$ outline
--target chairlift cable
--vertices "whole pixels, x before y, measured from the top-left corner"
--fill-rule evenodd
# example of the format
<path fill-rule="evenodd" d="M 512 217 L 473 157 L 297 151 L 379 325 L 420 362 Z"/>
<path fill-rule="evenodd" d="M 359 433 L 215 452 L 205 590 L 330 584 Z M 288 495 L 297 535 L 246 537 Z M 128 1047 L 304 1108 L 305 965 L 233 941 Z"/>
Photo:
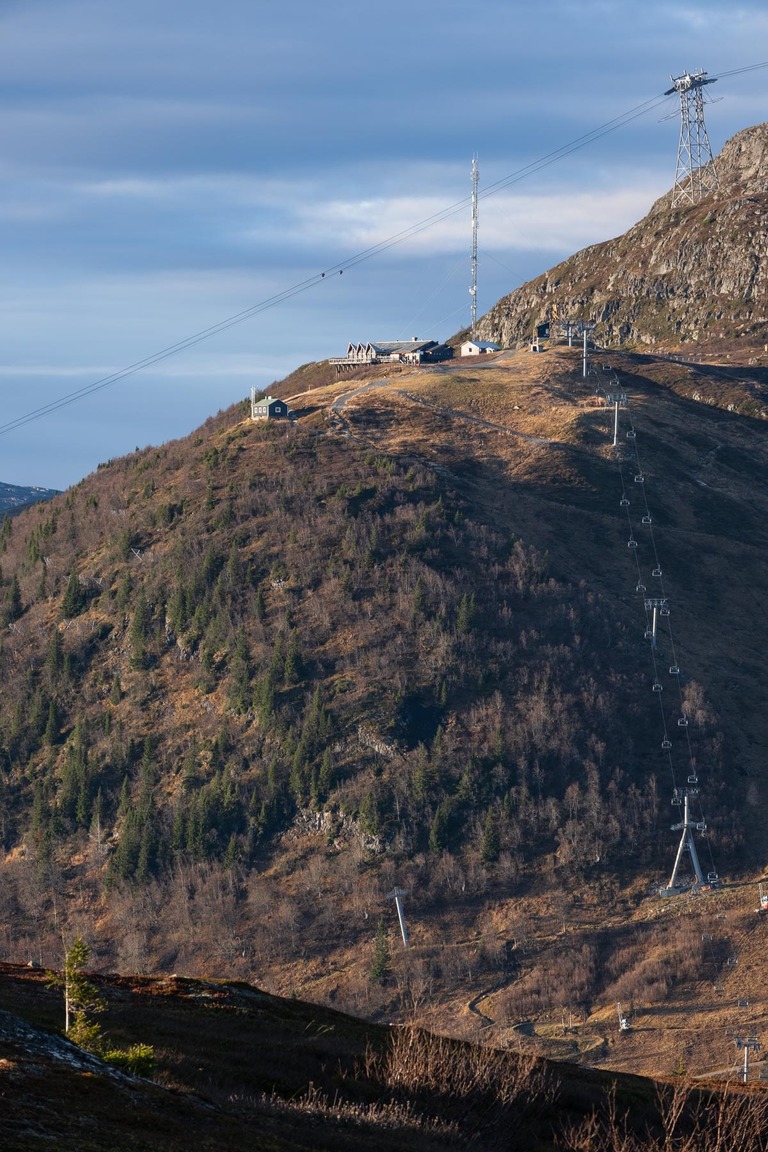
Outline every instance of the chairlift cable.
<path fill-rule="evenodd" d="M 673 658 L 673 662 L 671 666 L 677 669 L 675 676 L 677 684 L 681 718 L 687 718 L 687 714 L 682 685 L 683 683 L 674 647 L 671 616 L 668 619 L 668 631 Z M 698 772 L 693 751 L 690 728 L 687 723 L 683 728 L 684 737 L 687 748 L 689 769 L 688 774 L 688 780 L 691 784 L 698 779 Z M 663 574 L 653 531 L 653 523 L 647 499 L 647 488 L 643 484 L 643 495 L 647 515 L 651 521 L 649 525 L 657 571 L 662 572 L 660 579 L 662 596 L 665 595 L 663 580 Z M 632 440 L 637 461 L 638 470 L 642 471 L 636 437 Z M 626 407 L 630 408 L 629 401 Z"/>
<path fill-rule="evenodd" d="M 638 536 L 644 540 L 642 529 L 648 527 L 647 536 L 653 556 L 654 566 L 650 580 L 658 580 L 659 597 L 645 597 L 646 586 L 643 581 L 641 561 L 642 549 L 638 546 L 627 488 L 624 466 L 628 458 L 621 450 L 615 454 L 621 486 L 621 505 L 626 513 L 630 544 L 634 557 L 637 579 L 637 590 L 644 593 L 643 602 L 646 620 L 646 636 L 651 636 L 650 652 L 654 678 L 653 687 L 659 701 L 663 737 L 662 750 L 666 752 L 673 789 L 673 804 L 681 804 L 681 791 L 677 786 L 672 742 L 669 738 L 656 642 L 659 626 L 650 614 L 655 612 L 647 600 L 667 601 L 667 597 L 662 568 L 639 449 L 637 434 L 628 398 L 623 397 L 621 407 L 626 411 L 629 428 L 626 437 L 631 447 L 631 458 L 636 469 L 634 478 L 641 488 L 644 514 L 639 517 Z M 688 760 L 688 784 L 692 786 L 690 790 L 682 789 L 687 804 L 692 800 L 700 814 L 697 824 L 704 825 L 699 830 L 703 833 L 710 864 L 707 880 L 711 882 L 718 878 L 702 807 L 699 788 L 699 770 L 694 753 L 672 628 L 671 615 L 667 609 L 665 617 L 672 662 L 670 670 L 677 682 L 680 710 L 678 726 L 683 728 Z M 618 408 L 614 433 L 618 430 Z M 699 880 L 705 883 L 703 872 Z M 605 390 L 598 386 L 598 393 Z M 618 385 L 618 377 L 613 382 Z"/>
<path fill-rule="evenodd" d="M 677 781 L 671 749 L 664 746 L 670 744 L 662 693 L 657 691 L 663 736 L 662 749 L 666 751 L 672 782 L 673 792 L 677 793 Z M 617 458 L 618 471 L 621 484 L 622 497 L 619 504 L 625 508 L 630 541 L 634 540 L 634 529 L 631 511 L 631 503 L 626 495 L 627 489 L 622 458 L 619 454 Z M 642 578 L 642 574 L 638 554 L 638 548 L 633 548 L 637 577 L 636 589 L 645 588 Z M 653 667 L 653 686 L 660 684 L 659 670 L 655 648 L 651 645 L 651 655 Z M 643 602 L 646 619 L 646 633 L 650 632 L 652 621 L 651 613 L 646 604 L 646 598 L 643 594 Z M 645 498 L 646 514 L 648 514 L 647 498 Z M 637 458 L 638 471 L 642 471 Z"/>
<path fill-rule="evenodd" d="M 313 276 L 267 298 L 131 364 L 40 407 L 0 425 L 1 436 L 104 389 L 189 348 L 286 301 L 336 275 L 415 236 L 462 211 L 472 202 L 468 196 L 449 206 Z M 674 96 L 665 93 L 654 96 L 488 186 L 481 190 L 478 198 L 485 199 L 549 166 L 639 118 Z M 732 76 L 767 67 L 768 61 L 720 73 L 721 77 Z"/>
<path fill-rule="evenodd" d="M 472 201 L 468 196 L 310 277 L 160 350 L 137 360 L 127 366 L 0 425 L 0 435 L 4 435 L 126 379 L 206 340 L 291 299 L 295 296 L 319 285 L 418 235 L 464 210 Z M 666 95 L 657 95 L 521 168 L 482 190 L 479 195 L 485 199 L 551 165 L 637 119 L 668 99 Z"/>

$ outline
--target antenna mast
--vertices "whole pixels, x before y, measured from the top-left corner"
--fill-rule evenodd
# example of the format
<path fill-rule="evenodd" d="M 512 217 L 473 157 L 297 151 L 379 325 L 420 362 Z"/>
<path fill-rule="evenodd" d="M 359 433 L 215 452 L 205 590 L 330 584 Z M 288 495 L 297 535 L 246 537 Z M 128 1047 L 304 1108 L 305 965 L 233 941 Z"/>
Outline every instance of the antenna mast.
<path fill-rule="evenodd" d="M 704 70 L 693 73 L 686 73 L 676 78 L 672 77 L 673 86 L 664 95 L 679 94 L 681 123 L 674 185 L 672 199 L 672 208 L 684 203 L 694 204 L 717 188 L 718 180 L 704 118 L 704 86 L 716 82 L 716 78 L 708 78 Z"/>
<path fill-rule="evenodd" d="M 471 299 L 471 337 L 474 341 L 476 337 L 477 303 L 477 261 L 478 239 L 478 193 L 479 171 L 476 155 L 472 161 L 471 177 L 472 185 L 472 241 L 471 274 L 472 281 L 470 289 Z"/>

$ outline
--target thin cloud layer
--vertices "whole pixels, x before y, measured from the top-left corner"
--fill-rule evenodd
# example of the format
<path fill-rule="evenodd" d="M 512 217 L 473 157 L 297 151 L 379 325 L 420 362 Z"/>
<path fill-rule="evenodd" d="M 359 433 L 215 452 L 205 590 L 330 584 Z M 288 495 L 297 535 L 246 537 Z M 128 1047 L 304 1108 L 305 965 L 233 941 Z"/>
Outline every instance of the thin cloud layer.
<path fill-rule="evenodd" d="M 554 0 L 545 11 L 500 0 L 477 0 L 470 24 L 465 0 L 391 0 L 385 13 L 343 0 L 320 6 L 299 0 L 264 7 L 249 0 L 135 0 L 130 6 L 93 0 L 6 0 L 0 11 L 0 296 L 3 408 L 9 420 L 103 374 L 100 365 L 123 366 L 294 285 L 468 197 L 471 155 L 480 156 L 481 188 L 504 178 L 664 91 L 669 76 L 699 65 L 716 74 L 758 63 L 768 15 L 757 1 L 726 10 L 719 2 L 638 4 L 622 0 Z M 305 361 L 342 351 L 347 341 L 420 332 L 444 338 L 468 322 L 468 207 L 370 261 L 150 373 L 3 439 L 2 480 L 55 487 L 71 483 L 107 457 L 187 431 L 207 415 Z M 674 100 L 480 204 L 480 309 L 578 248 L 618 233 L 640 217 L 673 180 L 677 121 L 659 122 Z M 721 79 L 707 112 L 713 147 L 764 116 L 767 70 Z"/>

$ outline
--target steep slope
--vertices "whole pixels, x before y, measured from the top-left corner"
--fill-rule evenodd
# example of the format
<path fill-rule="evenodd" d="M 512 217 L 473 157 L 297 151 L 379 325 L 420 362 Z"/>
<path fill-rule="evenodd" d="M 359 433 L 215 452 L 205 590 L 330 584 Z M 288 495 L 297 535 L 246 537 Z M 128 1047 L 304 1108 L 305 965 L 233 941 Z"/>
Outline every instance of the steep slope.
<path fill-rule="evenodd" d="M 110 976 L 98 979 L 109 1027 L 127 1041 L 152 1042 L 156 1056 L 155 1082 L 120 1074 L 53 1032 L 61 1016 L 60 998 L 45 987 L 45 974 L 0 964 L 0 1089 L 3 1101 L 0 1132 L 4 1152 L 29 1152 L 42 1146 L 73 1147 L 79 1152 L 217 1150 L 265 1152 L 298 1152 L 302 1149 L 384 1152 L 473 1148 L 481 1152 L 589 1148 L 590 1152 L 652 1151 L 672 1146 L 714 1152 L 726 1146 L 748 1152 L 764 1149 L 768 1123 L 766 1096 L 732 1087 L 722 1090 L 654 1082 L 620 1073 L 606 1074 L 462 1043 L 410 1028 L 380 1028 L 298 1000 L 279 1000 L 248 984 L 171 978 L 154 980 Z"/>
<path fill-rule="evenodd" d="M 671 193 L 659 200 L 644 219 L 619 238 L 584 249 L 499 301 L 478 323 L 479 336 L 507 346 L 529 340 L 534 325 L 555 314 L 562 320 L 595 322 L 595 340 L 609 346 L 674 348 L 698 343 L 697 355 L 705 352 L 708 341 L 720 341 L 719 356 L 725 355 L 724 341 L 732 342 L 731 355 L 742 345 L 753 349 L 739 354 L 760 356 L 768 336 L 768 315 L 765 303 L 768 280 L 768 123 L 745 129 L 726 143 L 716 161 L 719 189 L 696 205 L 671 207 Z"/>
<path fill-rule="evenodd" d="M 341 382 L 291 397 L 297 426 L 252 425 L 241 406 L 221 414 L 188 439 L 111 462 L 68 493 L 7 522 L 2 532 L 5 628 L 0 663 L 3 830 L 2 945 L 5 956 L 56 964 L 62 922 L 87 933 L 99 963 L 112 968 L 235 975 L 371 1013 L 416 1010 L 459 1032 L 488 1027 L 488 1011 L 505 1044 L 522 1018 L 567 1009 L 566 994 L 599 1019 L 610 1010 L 617 979 L 654 1004 L 696 994 L 690 968 L 675 961 L 669 980 L 646 983 L 638 938 L 617 932 L 619 924 L 661 917 L 642 898 L 668 870 L 672 847 L 669 767 L 662 756 L 642 612 L 628 550 L 610 424 L 572 349 L 353 383 Z M 712 851 L 723 874 L 763 862 L 764 828 L 751 817 L 765 802 L 765 616 L 756 609 L 767 539 L 763 423 L 749 414 L 761 397 L 752 375 L 621 356 L 603 376 L 627 390 L 675 614 L 693 754 L 700 767 Z M 396 883 L 408 887 L 413 949 L 401 955 L 389 939 L 389 975 L 372 977 L 377 921 L 392 914 L 385 897 Z M 549 955 L 547 986 L 466 1012 L 476 995 L 516 984 L 525 967 L 524 955 Z M 577 948 L 565 955 L 556 943 L 567 901 Z M 615 940 L 595 928 L 593 910 L 609 901 Z M 659 956 L 679 957 L 679 945 L 659 924 Z M 580 1058 L 610 1064 L 612 1051 L 597 1044 Z M 580 975 L 556 967 L 581 955 L 593 957 Z M 712 964 L 725 964 L 727 927 Z M 652 1068 L 653 1051 L 636 1049 L 637 1059 Z M 687 765 L 682 736 L 672 751 Z"/>

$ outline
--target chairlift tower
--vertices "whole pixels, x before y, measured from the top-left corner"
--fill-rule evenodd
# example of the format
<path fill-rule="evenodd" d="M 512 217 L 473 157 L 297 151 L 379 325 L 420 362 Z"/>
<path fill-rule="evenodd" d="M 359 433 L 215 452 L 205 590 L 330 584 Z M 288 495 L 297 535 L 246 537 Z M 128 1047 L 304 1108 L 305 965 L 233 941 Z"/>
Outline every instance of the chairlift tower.
<path fill-rule="evenodd" d="M 405 948 L 409 948 L 409 941 L 402 902 L 402 897 L 407 894 L 407 890 L 396 886 L 387 896 L 387 899 L 393 899 L 395 903 L 403 944 Z"/>
<path fill-rule="evenodd" d="M 751 1035 L 746 1038 L 736 1037 L 734 1042 L 738 1050 L 743 1049 L 744 1057 L 742 1076 L 743 1083 L 749 1082 L 749 1074 L 750 1052 L 753 1051 L 756 1053 L 761 1049 L 762 1045 L 755 1035 Z"/>
<path fill-rule="evenodd" d="M 644 603 L 646 613 L 651 613 L 651 622 L 645 633 L 645 638 L 650 640 L 652 649 L 655 649 L 657 644 L 657 632 L 659 615 L 669 616 L 669 603 L 667 598 L 663 597 L 645 599 Z"/>
<path fill-rule="evenodd" d="M 694 831 L 706 831 L 706 821 L 695 821 L 691 819 L 689 800 L 700 793 L 696 786 L 687 788 L 676 789 L 672 804 L 683 805 L 683 821 L 672 826 L 672 831 L 683 831 L 671 876 L 667 888 L 662 890 L 662 894 L 671 894 L 680 890 L 683 886 L 678 881 L 683 855 L 686 849 L 690 857 L 693 879 L 691 887 L 702 888 L 707 883 L 717 883 L 717 877 L 711 873 L 706 880 L 700 863 L 693 835 Z M 695 777 L 690 782 L 695 784 Z"/>
<path fill-rule="evenodd" d="M 673 87 L 666 91 L 665 95 L 678 94 L 680 99 L 680 131 L 675 178 L 672 196 L 672 207 L 687 203 L 695 204 L 718 187 L 717 175 L 704 118 L 704 87 L 715 82 L 717 78 L 709 78 L 704 70 L 693 73 L 686 73 L 676 78 L 672 76 Z"/>
<path fill-rule="evenodd" d="M 626 409 L 627 405 L 627 397 L 626 393 L 605 393 L 605 403 L 607 407 L 614 406 L 614 425 L 613 446 L 615 449 L 618 445 L 619 413 L 620 409 Z"/>
<path fill-rule="evenodd" d="M 477 274 L 478 232 L 478 195 L 479 173 L 477 157 L 473 157 L 471 173 L 472 189 L 472 243 L 471 266 L 471 337 L 474 341 L 476 337 L 477 305 Z"/>
<path fill-rule="evenodd" d="M 580 326 L 583 336 L 583 350 L 582 354 L 583 370 L 583 378 L 587 379 L 588 373 L 588 337 L 589 333 L 593 332 L 596 324 L 587 322 L 581 322 Z"/>

